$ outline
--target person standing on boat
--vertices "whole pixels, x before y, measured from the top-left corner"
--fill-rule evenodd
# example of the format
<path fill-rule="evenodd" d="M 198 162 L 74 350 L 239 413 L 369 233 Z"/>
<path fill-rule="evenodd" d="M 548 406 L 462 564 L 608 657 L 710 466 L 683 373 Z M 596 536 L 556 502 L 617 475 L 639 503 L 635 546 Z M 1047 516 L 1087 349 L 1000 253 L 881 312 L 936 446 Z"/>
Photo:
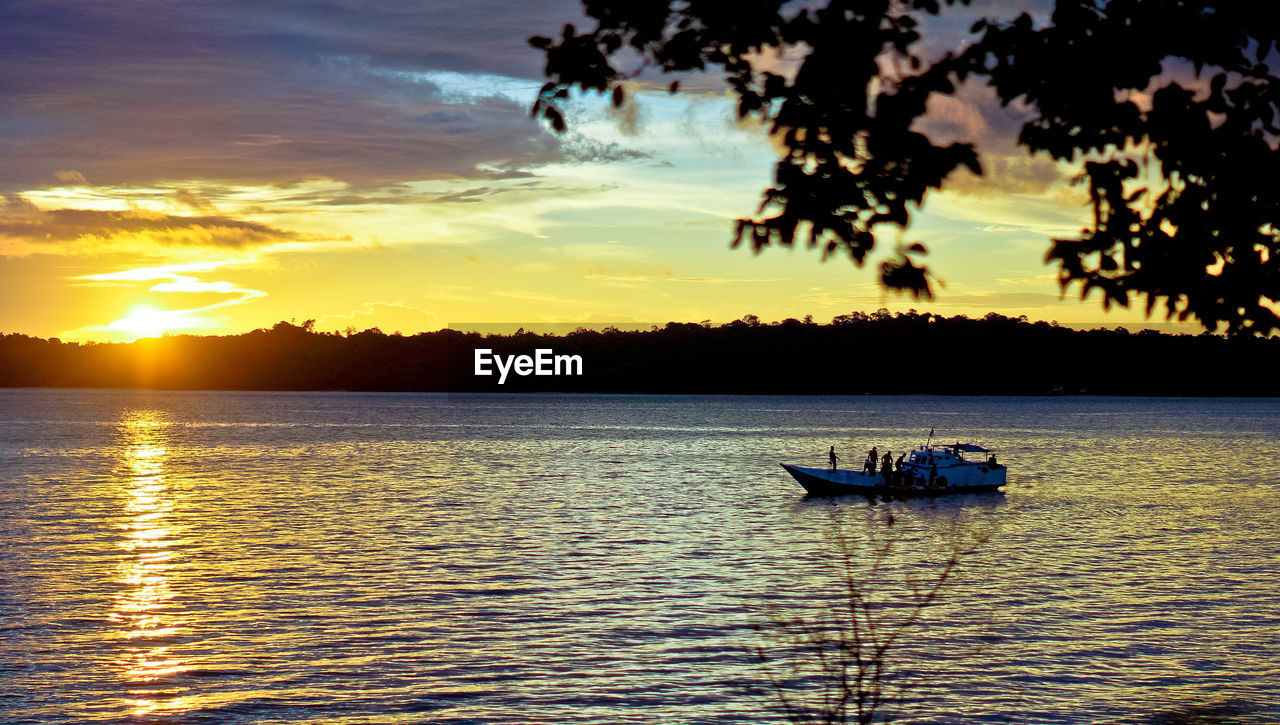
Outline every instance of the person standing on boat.
<path fill-rule="evenodd" d="M 876 473 L 878 457 L 877 453 L 877 449 L 874 445 L 870 450 L 864 467 L 864 472 L 874 476 Z"/>
<path fill-rule="evenodd" d="M 887 451 L 884 455 L 881 461 L 881 469 L 886 485 L 889 485 L 893 483 L 892 477 L 893 475 L 892 456 L 891 451 Z"/>
<path fill-rule="evenodd" d="M 936 464 L 932 464 L 930 468 L 928 482 L 928 487 L 933 488 L 937 477 L 937 468 Z"/>
<path fill-rule="evenodd" d="M 831 445 L 829 453 L 831 469 L 834 473 L 837 469 L 837 465 L 839 458 L 834 450 L 834 446 Z"/>

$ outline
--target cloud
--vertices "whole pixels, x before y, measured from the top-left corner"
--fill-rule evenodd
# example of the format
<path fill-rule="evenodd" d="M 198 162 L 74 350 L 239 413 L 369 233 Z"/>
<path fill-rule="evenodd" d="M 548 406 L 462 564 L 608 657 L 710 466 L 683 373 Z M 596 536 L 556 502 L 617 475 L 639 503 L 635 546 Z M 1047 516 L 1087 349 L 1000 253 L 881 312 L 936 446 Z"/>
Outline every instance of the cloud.
<path fill-rule="evenodd" d="M 1046 193 L 1054 183 L 1068 182 L 1071 177 L 1062 166 L 1046 158 L 1027 155 L 995 155 L 987 154 L 982 156 L 983 176 L 977 176 L 963 169 L 951 174 L 944 183 L 945 190 L 959 194 L 979 196 L 1015 193 L 1039 195 Z"/>
<path fill-rule="evenodd" d="M 566 244 L 555 247 L 548 247 L 544 250 L 549 253 L 563 255 L 572 259 L 596 261 L 601 259 L 608 260 L 644 260 L 652 256 L 653 250 L 647 247 L 619 243 L 614 240 L 603 242 L 579 242 Z"/>
<path fill-rule="evenodd" d="M 635 149 L 626 148 L 615 142 L 602 142 L 579 134 L 569 133 L 564 137 L 562 150 L 565 162 L 586 164 L 591 163 L 625 162 L 652 158 L 649 153 Z"/>
<path fill-rule="evenodd" d="M 997 285 L 1013 286 L 1037 286 L 1042 287 L 1048 285 L 1052 285 L 1056 286 L 1059 278 L 1056 272 L 1032 274 L 1027 276 L 994 278 L 992 281 Z"/>
<path fill-rule="evenodd" d="M 77 276 L 73 280 L 128 285 L 138 282 L 159 282 L 148 289 L 153 292 L 170 293 L 207 293 L 239 295 L 240 299 L 224 301 L 197 309 L 204 310 L 241 303 L 267 294 L 261 291 L 243 288 L 231 282 L 222 281 L 206 282 L 186 273 L 214 271 L 223 267 L 244 263 L 238 260 L 220 260 L 200 263 L 174 264 L 157 266 L 147 266 L 106 273 Z"/>
<path fill-rule="evenodd" d="M 790 280 L 783 278 L 738 278 L 716 277 L 680 277 L 672 281 L 705 284 L 724 284 L 728 283 L 741 284 L 758 284 L 780 282 L 786 282 Z"/>
<path fill-rule="evenodd" d="M 636 283 L 672 280 L 676 272 L 670 266 L 656 264 L 652 265 L 644 265 L 622 269 L 613 269 L 601 264 L 587 266 L 585 278 L 616 282 Z"/>
<path fill-rule="evenodd" d="M 492 296 L 501 298 L 517 300 L 522 302 L 537 303 L 548 306 L 557 306 L 573 308 L 580 310 L 589 306 L 595 301 L 588 299 L 566 297 L 542 292 L 524 289 L 507 289 L 493 292 Z"/>
<path fill-rule="evenodd" d="M 431 201 L 439 203 L 473 203 L 485 201 L 501 194 L 522 191 L 538 191 L 542 193 L 568 190 L 544 186 L 537 181 L 532 181 L 508 185 L 491 185 L 472 187 L 458 191 L 438 194 L 430 197 Z"/>
<path fill-rule="evenodd" d="M 1055 185 L 1041 193 L 1034 193 L 1032 189 L 1002 194 L 989 194 L 972 190 L 955 190 L 948 184 L 941 193 L 936 193 L 926 200 L 926 211 L 934 217 L 959 221 L 976 228 L 995 227 L 989 233 L 997 233 L 1014 243 L 1026 235 L 1009 232 L 1013 229 L 1038 238 L 1032 248 L 1037 248 L 1048 237 L 1074 235 L 1089 219 L 1088 200 L 1079 187 Z"/>
<path fill-rule="evenodd" d="M 643 89 L 648 90 L 647 86 L 638 84 L 624 84 L 630 100 L 618 108 L 610 104 L 606 107 L 606 114 L 615 121 L 619 132 L 625 136 L 635 136 L 640 133 L 642 122 L 641 106 L 635 97 L 635 91 Z"/>
<path fill-rule="evenodd" d="M 1012 193 L 1043 194 L 1055 183 L 1068 183 L 1075 173 L 1070 165 L 1056 163 L 1043 154 L 1034 156 L 1016 143 L 1022 125 L 1033 117 L 1032 112 L 1018 101 L 1003 105 L 990 87 L 970 80 L 958 88 L 955 95 L 932 94 L 927 102 L 926 115 L 917 120 L 913 128 L 927 135 L 934 144 L 943 146 L 956 142 L 973 144 L 979 153 L 984 173 L 980 177 L 964 169 L 952 173 L 943 184 L 947 191 L 969 195 L 983 195 Z"/>
<path fill-rule="evenodd" d="M 991 310 L 1010 309 L 1027 309 L 1062 305 L 1063 297 L 1057 294 L 1030 292 L 976 292 L 964 294 L 948 294 L 944 291 L 937 295 L 938 302 L 947 305 L 972 307 Z"/>
<path fill-rule="evenodd" d="M 473 175 L 481 164 L 497 162 L 516 167 L 525 159 L 555 156 L 562 140 L 529 118 L 528 107 L 541 79 L 544 57 L 524 41 L 529 35 L 552 32 L 581 16 L 581 8 L 571 0 L 518 3 L 407 4 L 394 0 L 292 0 L 269 7 L 209 0 L 157 5 L 84 0 L 71 12 L 59 4 L 17 0 L 0 4 L 0 98 L 0 191 L 37 188 L 53 177 L 64 183 L 136 185 L 204 178 L 257 183 L 324 177 L 362 184 Z M 521 81 L 530 88 L 525 98 L 502 93 L 446 93 L 431 74 L 448 71 L 477 86 L 499 77 Z"/>
<path fill-rule="evenodd" d="M 180 204 L 197 211 L 206 212 L 217 211 L 216 206 L 207 199 L 185 188 L 177 188 L 174 193 L 174 199 Z"/>
<path fill-rule="evenodd" d="M 0 197 L 0 254 L 16 256 L 38 253 L 54 254 L 117 251 L 139 247 L 204 247 L 236 250 L 276 243 L 305 240 L 303 235 L 255 222 L 218 215 L 184 216 L 138 209 L 112 211 L 108 210 L 62 208 L 45 211 L 15 193 Z"/>
<path fill-rule="evenodd" d="M 71 185 L 88 185 L 88 182 L 84 175 L 77 171 L 73 170 L 58 170 L 54 172 L 55 179 L 61 183 Z"/>

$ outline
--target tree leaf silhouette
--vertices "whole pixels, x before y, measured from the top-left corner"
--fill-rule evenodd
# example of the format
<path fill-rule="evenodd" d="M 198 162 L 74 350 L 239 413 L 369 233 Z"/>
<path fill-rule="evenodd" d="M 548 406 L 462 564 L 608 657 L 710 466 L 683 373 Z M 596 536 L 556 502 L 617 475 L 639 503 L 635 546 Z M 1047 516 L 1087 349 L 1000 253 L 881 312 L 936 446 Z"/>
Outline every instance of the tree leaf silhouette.
<path fill-rule="evenodd" d="M 914 0 L 902 3 L 832 0 L 821 6 L 775 0 L 733 4 L 659 2 L 655 0 L 590 0 L 584 10 L 598 25 L 586 35 L 567 24 L 558 43 L 536 35 L 529 42 L 544 52 L 552 88 L 612 93 L 616 105 L 626 102 L 612 58 L 624 48 L 662 72 L 723 71 L 741 116 L 758 116 L 782 147 L 758 214 L 737 220 L 732 245 L 748 241 L 754 251 L 800 243 L 863 265 L 883 226 L 906 228 L 917 206 L 959 166 L 982 174 L 978 152 L 971 143 L 937 144 L 911 127 L 923 116 L 930 95 L 955 95 L 958 84 L 974 78 L 991 86 L 1001 102 L 1030 109 L 1016 140 L 1029 152 L 1061 161 L 1085 161 L 1080 183 L 1088 188 L 1094 218 L 1077 239 L 1051 239 L 1045 261 L 1056 265 L 1063 291 L 1077 283 L 1083 296 L 1098 288 L 1104 308 L 1144 296 L 1148 313 L 1162 303 L 1168 318 L 1191 319 L 1232 334 L 1268 335 L 1280 327 L 1280 187 L 1272 181 L 1280 170 L 1280 81 L 1263 61 L 1277 48 L 1280 26 L 1265 5 L 1174 0 L 1057 0 L 1048 23 L 1038 24 L 1026 13 L 1009 20 L 984 18 L 972 24 L 964 47 L 929 62 L 912 52 L 922 37 L 921 17 L 941 14 L 968 0 Z M 900 255 L 880 267 L 882 284 L 928 297 L 928 270 Z M 1194 91 L 1163 75 L 1170 61 L 1213 72 L 1206 91 Z M 807 50 L 789 78 L 758 66 L 766 51 Z M 535 103 L 534 114 L 563 97 L 543 92 Z M 543 114 L 558 132 L 566 128 L 562 113 Z M 1135 94 L 1151 97 L 1149 108 L 1133 101 Z"/>

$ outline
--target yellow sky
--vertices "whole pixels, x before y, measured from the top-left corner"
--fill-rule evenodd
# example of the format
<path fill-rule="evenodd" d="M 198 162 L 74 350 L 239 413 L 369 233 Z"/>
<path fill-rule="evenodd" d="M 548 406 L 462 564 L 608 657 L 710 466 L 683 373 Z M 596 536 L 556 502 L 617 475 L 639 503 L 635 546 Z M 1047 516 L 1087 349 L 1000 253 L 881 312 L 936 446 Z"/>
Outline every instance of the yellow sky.
<path fill-rule="evenodd" d="M 211 67 L 212 81 L 186 67 L 172 86 L 143 77 L 103 76 L 78 88 L 44 88 L 21 100 L 9 124 L 25 136 L 9 172 L 0 171 L 0 331 L 74 340 L 116 341 L 167 333 L 227 334 L 315 318 L 317 330 L 379 329 L 409 334 L 469 323 L 730 321 L 751 313 L 766 321 L 811 315 L 820 322 L 854 311 L 918 309 L 948 315 L 997 313 L 1076 324 L 1141 325 L 1140 311 L 1103 311 L 1096 299 L 1061 298 L 1053 270 L 1041 262 L 1051 237 L 1077 235 L 1089 212 L 1069 170 L 1023 156 L 1010 142 L 1018 121 L 976 90 L 931 106 L 935 141 L 952 133 L 977 141 L 989 173 L 984 177 L 956 176 L 945 192 L 932 194 L 905 233 L 882 232 L 876 251 L 861 270 L 842 258 L 821 263 L 815 250 L 773 248 L 760 255 L 728 247 L 735 219 L 755 213 L 776 157 L 761 129 L 735 121 L 731 99 L 716 93 L 633 92 L 635 103 L 619 113 L 595 96 L 573 102 L 568 133 L 558 137 L 526 116 L 540 81 L 501 72 L 405 70 L 355 54 L 284 66 L 284 79 L 255 72 L 246 80 L 228 59 Z M 887 294 L 875 284 L 878 261 L 909 241 L 925 243 L 938 297 L 930 302 Z M 243 90 L 257 83 L 271 88 L 260 100 Z"/>

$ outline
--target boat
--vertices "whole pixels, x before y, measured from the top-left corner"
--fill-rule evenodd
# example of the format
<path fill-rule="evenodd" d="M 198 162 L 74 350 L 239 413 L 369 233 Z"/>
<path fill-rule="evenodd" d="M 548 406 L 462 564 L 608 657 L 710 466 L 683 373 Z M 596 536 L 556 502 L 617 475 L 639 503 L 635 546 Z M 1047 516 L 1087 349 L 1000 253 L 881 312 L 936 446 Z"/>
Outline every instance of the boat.
<path fill-rule="evenodd" d="M 1007 468 L 998 462 L 992 450 L 978 445 L 957 443 L 948 445 L 927 444 L 912 450 L 903 462 L 901 474 L 895 471 L 887 479 L 883 471 L 872 473 L 862 471 L 804 467 L 787 464 L 780 465 L 796 479 L 810 496 L 837 496 L 849 494 L 861 494 L 870 496 L 909 497 L 937 496 L 964 493 L 995 492 L 1006 483 Z"/>

